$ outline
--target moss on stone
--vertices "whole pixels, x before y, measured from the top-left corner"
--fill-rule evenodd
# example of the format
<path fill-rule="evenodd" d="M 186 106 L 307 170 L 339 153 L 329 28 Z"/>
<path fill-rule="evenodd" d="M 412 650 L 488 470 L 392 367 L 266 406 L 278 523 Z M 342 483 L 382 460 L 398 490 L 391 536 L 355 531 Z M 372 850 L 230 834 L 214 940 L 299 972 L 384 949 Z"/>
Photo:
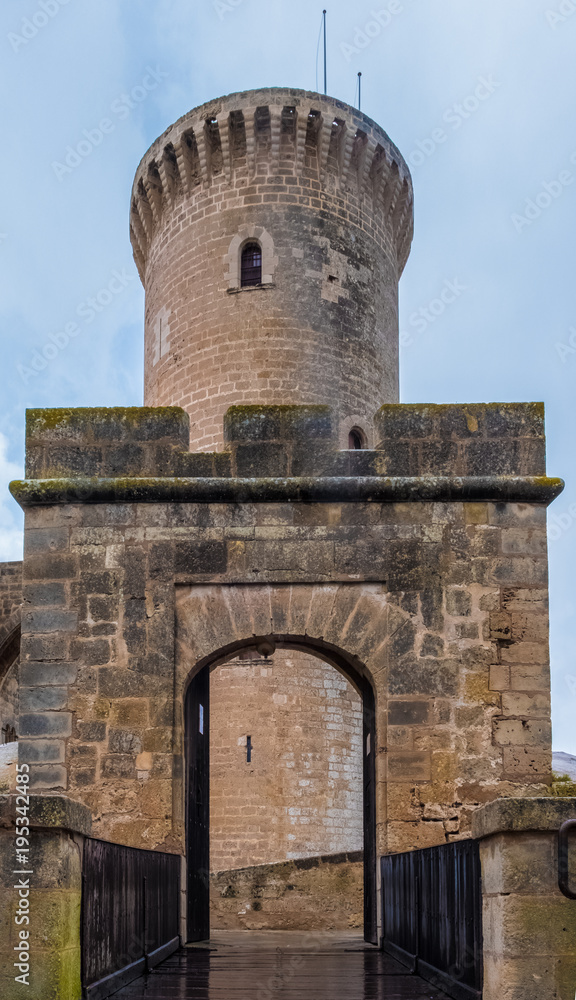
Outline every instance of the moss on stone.
<path fill-rule="evenodd" d="M 28 409 L 26 413 L 28 425 L 36 424 L 39 429 L 49 430 L 65 425 L 86 423 L 92 425 L 95 420 L 121 420 L 136 426 L 144 420 L 151 417 L 159 419 L 166 418 L 187 417 L 186 412 L 180 407 L 93 407 Z"/>
<path fill-rule="evenodd" d="M 553 779 L 551 789 L 552 795 L 556 797 L 569 797 L 573 798 L 576 797 L 576 782 L 567 774 L 560 775 L 553 772 Z"/>

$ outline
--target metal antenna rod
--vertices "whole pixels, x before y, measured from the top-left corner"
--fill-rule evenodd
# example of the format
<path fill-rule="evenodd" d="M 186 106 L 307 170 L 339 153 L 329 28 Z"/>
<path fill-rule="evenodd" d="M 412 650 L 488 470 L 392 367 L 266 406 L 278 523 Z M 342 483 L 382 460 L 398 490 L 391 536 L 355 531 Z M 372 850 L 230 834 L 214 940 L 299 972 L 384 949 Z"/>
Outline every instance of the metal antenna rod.
<path fill-rule="evenodd" d="M 327 26 L 326 21 L 327 11 L 325 8 L 323 11 L 323 19 L 324 41 L 324 92 L 327 96 Z"/>
<path fill-rule="evenodd" d="M 362 72 L 358 72 L 358 109 L 361 110 L 361 84 Z"/>

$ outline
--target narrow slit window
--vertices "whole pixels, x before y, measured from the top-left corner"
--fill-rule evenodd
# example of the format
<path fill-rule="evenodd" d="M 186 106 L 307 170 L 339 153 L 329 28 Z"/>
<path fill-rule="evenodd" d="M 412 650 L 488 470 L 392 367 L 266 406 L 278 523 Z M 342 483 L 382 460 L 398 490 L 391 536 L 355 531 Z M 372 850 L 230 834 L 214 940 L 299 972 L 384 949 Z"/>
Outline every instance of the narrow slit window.
<path fill-rule="evenodd" d="M 241 264 L 241 287 L 248 287 L 260 285 L 262 282 L 262 249 L 258 243 L 252 242 L 246 245 L 242 251 Z"/>

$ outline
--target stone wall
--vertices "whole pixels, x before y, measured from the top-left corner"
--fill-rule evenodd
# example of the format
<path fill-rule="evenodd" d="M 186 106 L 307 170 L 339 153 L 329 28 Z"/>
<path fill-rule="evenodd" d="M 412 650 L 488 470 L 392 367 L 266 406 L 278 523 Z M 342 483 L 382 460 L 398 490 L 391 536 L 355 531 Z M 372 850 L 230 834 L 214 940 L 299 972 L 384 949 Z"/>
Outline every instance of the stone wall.
<path fill-rule="evenodd" d="M 25 611 L 23 618 L 21 748 L 38 790 L 68 789 L 93 810 L 97 835 L 141 846 L 184 850 L 184 697 L 189 678 L 201 666 L 224 661 L 272 631 L 279 646 L 316 655 L 367 681 L 375 693 L 378 850 L 382 853 L 438 843 L 468 834 L 473 809 L 499 795 L 544 793 L 550 782 L 550 724 L 547 604 L 546 507 L 563 485 L 543 476 L 543 411 L 538 405 L 399 407 L 377 417 L 384 448 L 355 453 L 337 451 L 330 408 L 270 407 L 241 408 L 226 419 L 230 450 L 217 479 L 214 470 L 221 457 L 203 455 L 204 473 L 193 464 L 200 458 L 180 451 L 184 428 L 182 411 L 86 411 L 30 415 L 32 479 L 13 489 L 26 508 Z M 156 419 L 160 472 L 155 478 L 118 476 L 113 442 L 153 454 Z M 387 469 L 395 440 L 396 472 L 405 453 L 410 475 L 394 478 Z M 456 446 L 462 474 L 450 478 L 447 445 Z"/>
<path fill-rule="evenodd" d="M 359 850 L 363 849 L 362 778 L 362 710 L 360 697 L 350 683 L 330 665 L 304 653 L 279 650 L 266 662 L 263 658 L 232 660 L 216 668 L 211 674 L 210 751 L 210 862 L 212 871 L 241 868 L 297 858 Z M 251 763 L 247 761 L 247 739 L 250 734 L 252 746 Z"/>
<path fill-rule="evenodd" d="M 363 865 L 361 852 L 311 858 L 213 873 L 210 880 L 211 928 L 231 930 L 348 930 L 363 927 Z"/>

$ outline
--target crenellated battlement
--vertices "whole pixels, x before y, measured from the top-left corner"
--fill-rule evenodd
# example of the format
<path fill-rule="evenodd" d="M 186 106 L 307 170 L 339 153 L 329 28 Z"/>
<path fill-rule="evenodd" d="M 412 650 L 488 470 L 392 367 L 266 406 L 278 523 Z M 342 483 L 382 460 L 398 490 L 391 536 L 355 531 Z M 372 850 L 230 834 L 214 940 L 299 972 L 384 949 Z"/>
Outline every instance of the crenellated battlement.
<path fill-rule="evenodd" d="M 207 190 L 224 186 L 239 193 L 257 178 L 264 183 L 275 177 L 283 185 L 287 200 L 295 196 L 289 178 L 299 178 L 303 185 L 317 192 L 318 196 L 352 203 L 358 214 L 367 216 L 372 222 L 388 230 L 396 250 L 399 274 L 405 266 L 412 238 L 413 194 L 409 169 L 397 148 L 375 122 L 355 109 L 332 98 L 302 90 L 275 88 L 230 95 L 204 104 L 185 115 L 153 143 L 138 167 L 132 193 L 131 236 L 135 258 L 143 281 L 151 247 L 155 237 L 176 205 L 189 197 L 201 199 Z"/>

